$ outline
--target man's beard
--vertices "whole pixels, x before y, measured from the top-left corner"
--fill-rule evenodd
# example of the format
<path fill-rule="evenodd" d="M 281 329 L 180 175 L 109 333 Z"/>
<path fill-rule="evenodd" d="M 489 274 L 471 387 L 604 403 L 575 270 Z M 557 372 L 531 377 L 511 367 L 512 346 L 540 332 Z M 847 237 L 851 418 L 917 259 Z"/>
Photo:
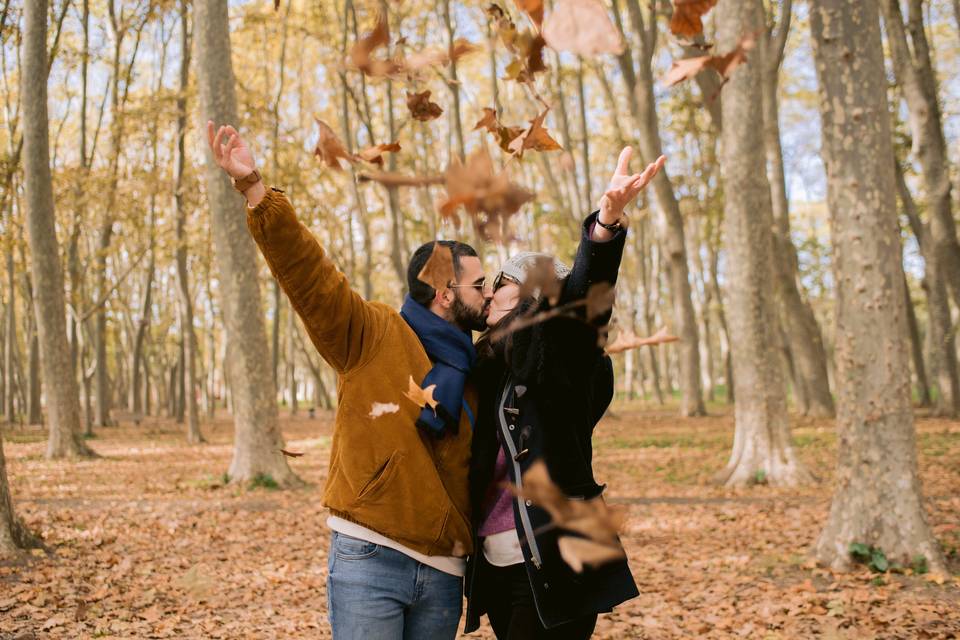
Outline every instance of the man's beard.
<path fill-rule="evenodd" d="M 489 302 L 484 302 L 480 309 L 475 309 L 465 304 L 460 298 L 459 294 L 456 292 L 451 309 L 452 318 L 452 322 L 460 328 L 464 330 L 482 331 L 487 328 L 485 312 Z"/>

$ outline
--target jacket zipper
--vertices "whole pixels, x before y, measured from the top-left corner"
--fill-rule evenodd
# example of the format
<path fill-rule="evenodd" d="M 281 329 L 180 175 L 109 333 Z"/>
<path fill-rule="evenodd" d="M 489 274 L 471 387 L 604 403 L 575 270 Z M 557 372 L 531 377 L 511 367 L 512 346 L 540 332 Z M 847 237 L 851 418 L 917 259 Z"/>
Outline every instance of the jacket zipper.
<path fill-rule="evenodd" d="M 498 418 L 504 442 L 508 448 L 510 459 L 513 465 L 516 484 L 518 488 L 522 488 L 522 476 L 519 463 L 516 458 L 517 452 L 507 424 L 504 418 L 504 410 L 507 394 L 512 386 L 512 379 L 508 378 L 507 382 L 501 395 L 498 411 Z M 525 502 L 519 498 L 516 498 L 519 510 L 523 532 L 531 551 L 532 561 L 538 570 L 542 567 L 541 557 Z"/>

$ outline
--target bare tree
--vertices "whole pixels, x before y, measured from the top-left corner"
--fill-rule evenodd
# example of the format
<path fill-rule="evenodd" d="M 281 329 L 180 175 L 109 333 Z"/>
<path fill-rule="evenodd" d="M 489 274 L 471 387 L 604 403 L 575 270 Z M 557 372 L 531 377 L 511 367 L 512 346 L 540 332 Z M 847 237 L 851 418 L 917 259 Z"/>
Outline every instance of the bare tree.
<path fill-rule="evenodd" d="M 232 481 L 247 481 L 259 476 L 269 475 L 280 485 L 290 485 L 298 482 L 281 452 L 283 441 L 277 421 L 276 389 L 269 366 L 270 355 L 262 309 L 256 250 L 245 226 L 243 201 L 207 150 L 205 178 L 222 290 L 223 317 L 227 335 L 229 380 L 234 408 L 235 435 L 233 459 L 228 472 Z M 209 118 L 220 123 L 237 121 L 237 112 L 226 0 L 200 0 L 194 4 L 194 40 L 203 122 Z"/>
<path fill-rule="evenodd" d="M 40 343 L 41 365 L 47 393 L 49 420 L 49 437 L 46 455 L 51 458 L 92 455 L 80 435 L 79 393 L 70 360 L 70 351 L 66 333 L 63 277 L 55 228 L 55 215 L 52 184 L 49 162 L 47 100 L 46 0 L 39 0 L 26 4 L 24 17 L 23 102 L 31 107 L 24 110 L 24 169 L 27 205 L 27 234 L 32 258 L 31 265 L 36 292 L 34 306 Z"/>
<path fill-rule="evenodd" d="M 777 320 L 773 291 L 769 281 L 772 274 L 773 246 L 770 192 L 765 169 L 762 107 L 761 103 L 764 53 L 761 49 L 747 63 L 739 67 L 723 90 L 721 148 L 721 168 L 725 193 L 724 226 L 729 282 L 726 310 L 730 320 L 729 331 L 734 347 L 732 351 L 734 384 L 736 393 L 735 416 L 736 421 L 733 451 L 720 480 L 729 485 L 738 485 L 760 480 L 781 485 L 790 485 L 808 480 L 809 476 L 794 452 L 790 440 L 782 366 L 777 352 L 779 324 Z M 721 0 L 716 10 L 718 48 L 732 50 L 744 33 L 756 32 L 762 26 L 763 8 L 761 0 Z"/>
<path fill-rule="evenodd" d="M 924 556 L 933 571 L 944 570 L 943 557 L 926 519 L 918 474 L 906 340 L 906 319 L 895 206 L 895 178 L 878 9 L 872 0 L 813 0 L 810 14 L 814 53 L 819 83 L 820 107 L 837 292 L 836 325 L 838 420 L 839 441 L 836 488 L 826 524 L 814 548 L 819 561 L 839 569 L 849 564 L 849 546 L 856 542 L 877 546 L 891 559 L 909 565 L 918 554 Z"/>

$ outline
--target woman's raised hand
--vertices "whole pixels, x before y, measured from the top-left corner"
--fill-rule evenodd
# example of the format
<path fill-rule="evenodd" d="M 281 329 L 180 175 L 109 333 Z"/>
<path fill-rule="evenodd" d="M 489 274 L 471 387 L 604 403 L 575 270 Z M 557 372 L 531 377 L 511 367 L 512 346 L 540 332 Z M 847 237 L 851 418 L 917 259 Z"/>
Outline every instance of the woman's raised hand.
<path fill-rule="evenodd" d="M 655 161 L 647 166 L 643 173 L 629 174 L 629 165 L 633 152 L 632 147 L 628 146 L 621 151 L 615 171 L 605 191 L 600 200 L 600 210 L 599 219 L 606 224 L 613 224 L 621 218 L 627 205 L 645 188 L 664 165 L 666 160 L 666 156 L 661 156 Z"/>

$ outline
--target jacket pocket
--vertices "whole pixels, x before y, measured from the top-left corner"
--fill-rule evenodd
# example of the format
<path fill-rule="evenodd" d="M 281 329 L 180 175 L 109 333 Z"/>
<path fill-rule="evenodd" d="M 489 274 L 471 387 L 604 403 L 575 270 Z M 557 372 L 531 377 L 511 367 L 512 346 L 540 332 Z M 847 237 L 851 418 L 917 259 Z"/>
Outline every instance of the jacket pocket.
<path fill-rule="evenodd" d="M 402 455 L 399 451 L 394 451 L 390 456 L 364 485 L 357 495 L 356 501 L 360 502 L 374 495 L 387 484 L 395 473 Z"/>

